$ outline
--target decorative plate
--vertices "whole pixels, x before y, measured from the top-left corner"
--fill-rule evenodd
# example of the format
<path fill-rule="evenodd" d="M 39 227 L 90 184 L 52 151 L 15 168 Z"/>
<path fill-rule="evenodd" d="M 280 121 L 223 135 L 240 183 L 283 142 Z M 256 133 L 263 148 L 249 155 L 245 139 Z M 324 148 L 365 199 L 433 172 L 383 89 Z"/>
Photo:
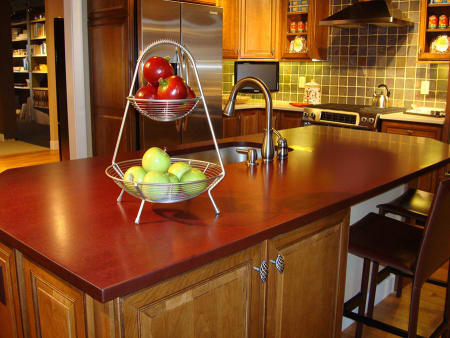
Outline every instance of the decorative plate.
<path fill-rule="evenodd" d="M 302 53 L 306 52 L 306 41 L 304 37 L 295 36 L 297 37 L 293 40 L 294 42 L 293 46 L 294 52 L 298 53 Z"/>
<path fill-rule="evenodd" d="M 441 35 L 437 37 L 431 42 L 431 44 L 430 49 L 431 53 L 438 53 L 436 54 L 443 53 L 449 53 L 450 51 L 450 38 L 446 35 Z"/>

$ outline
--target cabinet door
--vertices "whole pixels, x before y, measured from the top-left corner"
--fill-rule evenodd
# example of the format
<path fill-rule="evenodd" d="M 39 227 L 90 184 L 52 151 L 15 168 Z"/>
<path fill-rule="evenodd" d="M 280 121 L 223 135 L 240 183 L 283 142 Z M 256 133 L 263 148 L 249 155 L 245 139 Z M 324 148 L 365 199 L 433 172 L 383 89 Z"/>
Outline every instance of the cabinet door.
<path fill-rule="evenodd" d="M 239 54 L 239 0 L 218 0 L 218 6 L 223 7 L 223 23 L 222 36 L 223 42 L 222 46 L 223 58 L 238 58 Z"/>
<path fill-rule="evenodd" d="M 238 116 L 232 116 L 230 117 L 224 117 L 223 120 L 223 136 L 224 138 L 229 137 L 235 137 L 240 135 L 239 126 L 240 121 Z"/>
<path fill-rule="evenodd" d="M 302 114 L 301 112 L 297 113 L 288 112 L 284 112 L 280 114 L 280 123 L 279 128 L 282 129 L 286 129 L 300 127 L 303 125 L 302 120 Z"/>
<path fill-rule="evenodd" d="M 268 249 L 269 260 L 276 260 L 279 253 L 284 259 L 284 270 L 281 274 L 273 263 L 269 263 L 267 311 L 267 337 L 340 337 L 345 283 L 348 235 L 348 210 L 330 216 L 269 240 Z"/>
<path fill-rule="evenodd" d="M 76 337 L 79 338 L 86 337 L 85 328 L 85 318 L 83 297 L 83 293 L 42 269 L 25 258 L 23 258 L 23 266 L 24 290 L 22 294 L 25 298 L 26 308 L 25 312 L 28 319 L 29 336 L 33 338 L 37 337 L 50 338 Z"/>
<path fill-rule="evenodd" d="M 263 324 L 263 312 L 260 306 L 264 297 L 262 283 L 259 278 L 259 273 L 252 268 L 260 265 L 262 254 L 262 245 L 258 245 L 233 255 L 144 290 L 123 299 L 124 332 L 126 337 L 156 337 L 160 338 L 183 337 L 214 337 L 218 338 L 261 337 Z"/>
<path fill-rule="evenodd" d="M 16 268 L 13 250 L 6 246 L 0 243 L 0 338 L 12 338 L 23 337 L 22 328 L 17 281 L 16 274 Z"/>
<path fill-rule="evenodd" d="M 268 58 L 272 59 L 276 58 L 277 34 L 277 28 L 279 11 L 278 6 L 278 0 L 241 0 L 240 46 L 240 58 Z"/>
<path fill-rule="evenodd" d="M 245 135 L 254 134 L 259 132 L 259 110 L 242 110 L 239 112 L 240 126 L 240 136 Z"/>
<path fill-rule="evenodd" d="M 259 113 L 259 123 L 258 132 L 262 133 L 266 129 L 266 125 L 267 121 L 265 110 L 260 110 Z M 273 111 L 272 124 L 272 128 L 279 129 L 279 117 L 281 113 L 277 112 L 278 111 Z"/>

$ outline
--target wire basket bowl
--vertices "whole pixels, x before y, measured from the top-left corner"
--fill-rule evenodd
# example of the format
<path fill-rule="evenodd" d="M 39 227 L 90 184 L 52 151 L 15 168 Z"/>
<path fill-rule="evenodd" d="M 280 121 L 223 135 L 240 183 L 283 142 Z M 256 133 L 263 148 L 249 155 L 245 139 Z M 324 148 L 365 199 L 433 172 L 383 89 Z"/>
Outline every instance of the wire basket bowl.
<path fill-rule="evenodd" d="M 124 180 L 117 169 L 112 165 L 106 168 L 105 173 L 109 177 L 121 188 L 130 194 L 135 197 L 149 202 L 160 203 L 172 203 L 187 200 L 195 197 L 206 191 L 224 175 L 220 165 L 210 162 L 190 159 L 176 158 L 171 158 L 171 163 L 180 162 L 187 162 L 192 168 L 196 168 L 200 170 L 205 174 L 206 178 L 202 180 L 189 182 L 169 183 L 138 183 Z M 125 173 L 127 169 L 133 166 L 142 166 L 142 159 L 134 159 L 115 163 L 122 173 Z"/>
<path fill-rule="evenodd" d="M 199 97 L 187 99 L 168 100 L 150 99 L 137 99 L 133 96 L 128 96 L 127 98 L 138 112 L 144 116 L 159 121 L 173 121 L 184 117 L 196 108 L 201 98 Z"/>

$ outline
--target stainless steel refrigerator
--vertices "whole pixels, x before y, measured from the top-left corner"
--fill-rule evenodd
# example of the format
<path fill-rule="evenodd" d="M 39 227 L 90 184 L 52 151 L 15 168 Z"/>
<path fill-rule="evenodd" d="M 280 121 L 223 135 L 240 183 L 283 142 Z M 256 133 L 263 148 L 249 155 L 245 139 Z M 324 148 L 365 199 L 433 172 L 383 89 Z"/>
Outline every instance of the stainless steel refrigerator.
<path fill-rule="evenodd" d="M 150 43 L 160 39 L 169 39 L 179 42 L 190 51 L 197 63 L 197 68 L 216 136 L 218 138 L 222 138 L 222 112 L 221 105 L 222 83 L 222 9 L 218 7 L 203 5 L 157 0 L 142 0 L 137 10 L 138 38 L 139 54 Z M 195 110 L 182 122 L 157 122 L 141 116 L 139 120 L 140 144 L 141 150 L 153 146 L 165 146 L 211 139 L 211 135 L 201 101 Z M 172 58 L 170 62 L 174 65 L 180 75 L 180 60 L 172 46 L 160 46 L 152 55 Z M 198 96 L 199 92 L 193 71 L 189 68 L 183 72 L 188 75 L 189 84 Z M 144 83 L 141 71 L 140 84 Z"/>

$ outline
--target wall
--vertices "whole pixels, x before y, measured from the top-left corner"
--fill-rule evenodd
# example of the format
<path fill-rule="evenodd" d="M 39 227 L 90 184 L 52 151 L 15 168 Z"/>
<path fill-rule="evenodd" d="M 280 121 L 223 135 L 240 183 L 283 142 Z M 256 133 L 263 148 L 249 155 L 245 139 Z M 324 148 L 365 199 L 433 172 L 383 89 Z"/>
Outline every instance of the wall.
<path fill-rule="evenodd" d="M 417 62 L 418 42 L 419 0 L 392 1 L 393 5 L 402 10 L 415 23 L 412 27 L 389 28 L 370 25 L 366 28 L 352 29 L 331 28 L 329 38 L 328 61 L 318 62 L 280 62 L 280 91 L 273 94 L 273 99 L 294 102 L 303 102 L 304 88 L 298 88 L 298 76 L 305 76 L 308 83 L 312 79 L 321 84 L 322 92 L 322 103 L 370 104 L 374 90 L 378 84 L 385 83 L 391 90 L 392 105 L 410 107 L 412 103 L 421 106 L 428 106 L 445 109 L 448 74 L 448 64 L 429 64 Z M 232 86 L 234 68 L 233 61 L 223 61 L 223 94 L 229 93 Z M 351 0 L 330 0 L 333 13 L 349 5 Z M 426 96 L 420 94 L 420 85 L 422 80 L 430 80 L 430 93 Z"/>

